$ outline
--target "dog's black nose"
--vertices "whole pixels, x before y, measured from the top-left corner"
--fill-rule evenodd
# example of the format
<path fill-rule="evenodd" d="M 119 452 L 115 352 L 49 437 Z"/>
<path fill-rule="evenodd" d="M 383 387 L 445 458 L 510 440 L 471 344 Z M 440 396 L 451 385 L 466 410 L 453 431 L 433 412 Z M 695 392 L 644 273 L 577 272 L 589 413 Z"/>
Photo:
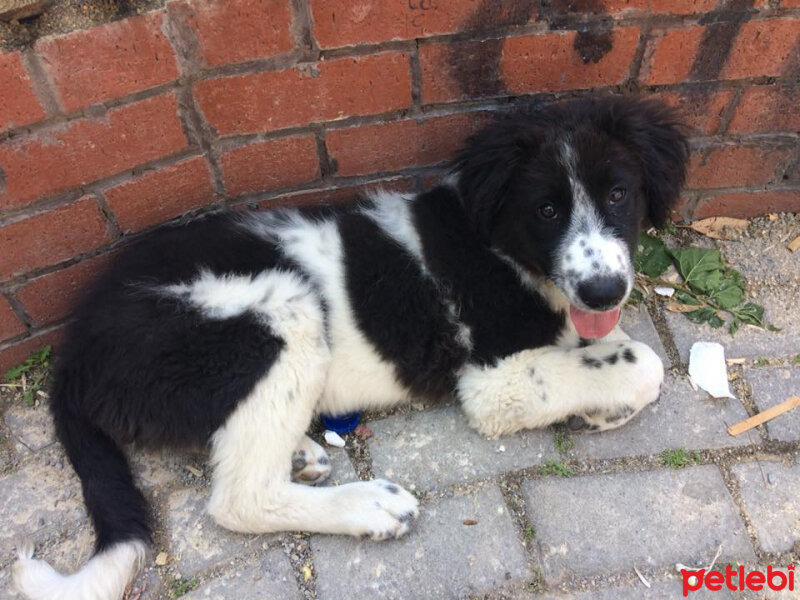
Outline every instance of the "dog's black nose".
<path fill-rule="evenodd" d="M 607 310 L 613 308 L 620 302 L 624 295 L 626 290 L 626 283 L 621 277 L 615 276 L 606 276 L 593 278 L 580 283 L 578 287 L 578 296 L 585 305 L 591 309 L 600 310 Z"/>

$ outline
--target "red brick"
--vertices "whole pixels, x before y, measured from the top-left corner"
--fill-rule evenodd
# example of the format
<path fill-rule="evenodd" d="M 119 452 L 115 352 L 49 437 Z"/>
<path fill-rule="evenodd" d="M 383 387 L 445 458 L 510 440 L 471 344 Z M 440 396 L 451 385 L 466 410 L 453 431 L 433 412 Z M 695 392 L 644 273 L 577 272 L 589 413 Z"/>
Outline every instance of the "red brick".
<path fill-rule="evenodd" d="M 3 259 L 0 263 L 0 281 L 21 273 L 56 263 L 97 247 L 109 241 L 106 224 L 94 198 L 87 196 L 70 205 L 63 207 L 10 224 L 0 229 L 0 255 Z"/>
<path fill-rule="evenodd" d="M 197 41 L 196 57 L 208 66 L 220 65 L 267 57 L 292 50 L 294 45 L 291 33 L 291 21 L 290 0 L 194 0 L 169 4 L 170 15 L 190 28 Z"/>
<path fill-rule="evenodd" d="M 76 264 L 33 280 L 17 291 L 15 295 L 22 304 L 28 314 L 33 318 L 37 325 L 41 326 L 65 319 L 68 315 L 82 291 L 90 281 L 94 279 L 110 258 L 109 253 Z"/>
<path fill-rule="evenodd" d="M 170 219 L 190 210 L 210 204 L 215 200 L 207 165 L 204 157 L 196 157 L 156 170 L 146 172 L 133 180 L 107 190 L 105 194 L 109 206 L 115 215 L 121 228 L 126 231 L 135 231 Z"/>
<path fill-rule="evenodd" d="M 773 182 L 776 178 L 780 167 L 792 156 L 788 149 L 768 148 L 757 146 L 722 146 L 712 150 L 704 155 L 696 152 L 691 158 L 687 187 L 692 189 L 734 187 L 762 185 Z"/>
<path fill-rule="evenodd" d="M 401 53 L 383 53 L 375 55 L 329 60 L 310 66 L 202 81 L 195 84 L 195 97 L 208 122 L 222 135 L 266 131 L 359 115 L 375 114 L 409 107 L 411 96 L 410 73 L 408 55 Z"/>
<path fill-rule="evenodd" d="M 721 72 L 720 79 L 736 79 L 760 76 L 779 76 L 791 69 L 792 61 L 797 61 L 797 33 L 800 27 L 798 19 L 774 19 L 744 23 L 735 39 L 728 59 Z M 705 30 L 701 25 L 667 31 L 656 39 L 647 51 L 642 70 L 644 82 L 648 84 L 664 84 L 681 82 L 688 79 Z"/>
<path fill-rule="evenodd" d="M 312 181 L 320 176 L 319 162 L 316 150 L 316 140 L 311 136 L 298 136 L 253 143 L 224 153 L 221 157 L 221 164 L 226 187 L 229 194 L 234 195 L 267 191 Z"/>
<path fill-rule="evenodd" d="M 650 85 L 682 82 L 689 77 L 690 71 L 704 32 L 704 26 L 693 26 L 692 27 L 670 30 L 655 38 L 647 49 L 642 67 L 642 80 Z"/>
<path fill-rule="evenodd" d="M 178 107 L 174 94 L 166 94 L 108 111 L 104 118 L 76 120 L 54 129 L 40 132 L 23 140 L 10 140 L 0 146 L 0 165 L 6 176 L 5 188 L 0 188 L 0 210 L 25 205 L 41 197 L 59 192 L 121 172 L 132 167 L 185 149 L 187 144 L 178 116 Z"/>
<path fill-rule="evenodd" d="M 729 58 L 722 72 L 722 78 L 733 79 L 761 76 L 770 76 L 791 75 L 800 65 L 800 19 L 773 19 L 761 21 L 753 21 L 743 24 L 735 41 Z"/>
<path fill-rule="evenodd" d="M 413 189 L 414 181 L 410 178 L 399 178 L 395 177 L 383 180 L 362 184 L 330 189 L 322 189 L 284 194 L 258 203 L 258 210 L 270 210 L 283 207 L 314 206 L 330 206 L 352 202 L 357 198 L 378 190 L 384 190 L 402 192 L 408 192 Z"/>
<path fill-rule="evenodd" d="M 626 79 L 638 43 L 639 31 L 637 27 L 614 29 L 612 36 L 612 49 L 596 62 L 584 63 L 573 45 L 578 32 L 564 31 L 532 36 L 514 37 L 505 40 L 502 51 L 500 77 L 507 91 L 513 94 L 588 88 L 618 84 Z M 454 61 L 464 66 L 464 71 L 470 74 L 472 65 L 481 64 L 481 57 L 495 41 L 491 40 L 483 42 L 467 42 L 444 45 L 439 44 L 423 46 L 420 50 L 422 73 L 422 98 L 425 103 L 449 101 L 469 97 L 453 74 Z M 491 72 L 475 72 L 469 76 L 487 83 L 485 96 L 492 93 L 490 88 L 498 74 Z M 473 82 L 469 88 L 481 87 Z"/>
<path fill-rule="evenodd" d="M 31 81 L 21 61 L 21 54 L 17 52 L 5 54 L 0 54 L 0 90 L 2 90 L 2 102 L 0 102 L 0 131 L 2 131 L 37 121 L 45 117 L 45 113 L 38 100 L 33 90 Z"/>
<path fill-rule="evenodd" d="M 729 216 L 743 218 L 748 218 L 770 213 L 785 212 L 800 212 L 800 189 L 795 190 L 777 190 L 724 194 L 702 199 L 695 210 L 693 217 L 699 219 L 714 216 Z"/>
<path fill-rule="evenodd" d="M 800 103 L 797 98 L 800 88 L 782 87 L 752 87 L 746 89 L 727 131 L 734 133 L 771 132 L 775 131 L 800 132 Z"/>
<path fill-rule="evenodd" d="M 0 342 L 23 334 L 26 330 L 25 326 L 14 313 L 9 303 L 4 297 L 0 297 Z"/>
<path fill-rule="evenodd" d="M 20 341 L 5 348 L 0 349 L 0 376 L 10 369 L 23 363 L 28 356 L 40 350 L 47 345 L 52 345 L 57 351 L 57 347 L 63 337 L 64 332 L 64 328 L 57 328 L 44 333 L 40 333 Z"/>
<path fill-rule="evenodd" d="M 158 11 L 140 16 L 110 23 L 39 42 L 36 47 L 55 85 L 65 110 L 71 112 L 85 106 L 120 97 L 174 80 L 178 76 L 177 63 L 172 49 L 161 30 L 164 12 Z"/>
<path fill-rule="evenodd" d="M 703 91 L 698 90 L 685 93 L 671 92 L 664 92 L 651 96 L 675 108 L 682 123 L 686 124 L 694 133 L 711 134 L 717 132 L 721 124 L 723 113 L 729 105 L 734 95 L 733 90 Z"/>
<path fill-rule="evenodd" d="M 487 2 L 480 0 L 451 0 L 445 7 L 429 0 L 411 0 L 407 2 L 394 2 L 383 0 L 366 0 L 359 2 L 343 2 L 339 0 L 310 0 L 314 23 L 314 36 L 322 48 L 383 42 L 390 40 L 406 40 L 473 29 L 487 29 L 513 24 L 521 24 L 518 16 L 510 14 L 509 7 L 511 3 Z M 533 18 L 537 15 L 533 11 L 529 18 Z"/>
<path fill-rule="evenodd" d="M 329 131 L 325 137 L 330 155 L 337 162 L 337 174 L 343 176 L 359 175 L 435 164 L 452 157 L 470 133 L 474 131 L 482 120 L 478 115 L 453 115 L 429 119 L 421 122 L 410 120 L 400 121 L 368 126 Z"/>
<path fill-rule="evenodd" d="M 781 0 L 781 2 L 780 6 L 783 8 L 796 8 L 800 7 L 800 0 Z"/>
<path fill-rule="evenodd" d="M 639 38 L 639 27 L 615 28 L 612 33 L 612 49 L 596 62 L 584 63 L 573 47 L 577 33 L 573 31 L 537 36 L 510 38 L 505 43 L 501 67 L 503 79 L 511 92 L 524 93 L 598 87 L 622 83 L 627 78 Z"/>

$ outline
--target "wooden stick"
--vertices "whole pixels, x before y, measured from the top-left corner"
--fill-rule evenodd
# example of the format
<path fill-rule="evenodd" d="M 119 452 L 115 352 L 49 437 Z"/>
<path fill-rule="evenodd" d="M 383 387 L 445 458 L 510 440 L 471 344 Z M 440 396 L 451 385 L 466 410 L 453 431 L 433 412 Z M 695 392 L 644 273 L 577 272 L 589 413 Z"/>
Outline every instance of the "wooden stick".
<path fill-rule="evenodd" d="M 780 415 L 794 408 L 800 406 L 800 396 L 794 396 L 777 405 L 747 419 L 728 427 L 728 433 L 733 436 L 738 435 L 755 427 L 775 418 Z"/>

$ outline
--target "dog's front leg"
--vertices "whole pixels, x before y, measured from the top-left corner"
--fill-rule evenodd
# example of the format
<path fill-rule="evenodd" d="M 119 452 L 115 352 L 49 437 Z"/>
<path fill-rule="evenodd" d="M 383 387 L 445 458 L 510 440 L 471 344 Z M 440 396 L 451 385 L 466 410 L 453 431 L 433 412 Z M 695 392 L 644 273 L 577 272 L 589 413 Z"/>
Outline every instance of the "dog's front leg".
<path fill-rule="evenodd" d="M 457 395 L 472 426 L 485 435 L 494 437 L 523 429 L 543 427 L 576 416 L 583 419 L 583 425 L 591 431 L 599 431 L 621 426 L 648 404 L 657 399 L 663 379 L 663 365 L 655 352 L 643 343 L 631 341 L 600 342 L 584 348 L 566 348 L 551 346 L 523 351 L 501 359 L 494 365 L 469 365 L 461 371 L 457 385 Z"/>

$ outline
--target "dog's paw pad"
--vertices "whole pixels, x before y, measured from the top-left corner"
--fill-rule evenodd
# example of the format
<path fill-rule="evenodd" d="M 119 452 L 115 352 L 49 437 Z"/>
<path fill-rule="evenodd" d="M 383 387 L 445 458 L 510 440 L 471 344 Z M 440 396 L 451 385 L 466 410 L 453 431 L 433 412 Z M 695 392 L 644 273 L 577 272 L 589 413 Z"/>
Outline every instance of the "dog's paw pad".
<path fill-rule="evenodd" d="M 331 471 L 330 460 L 325 450 L 320 446 L 308 438 L 306 438 L 299 448 L 292 454 L 292 475 L 291 477 L 294 482 L 310 485 L 314 485 L 323 481 L 330 475 Z"/>

